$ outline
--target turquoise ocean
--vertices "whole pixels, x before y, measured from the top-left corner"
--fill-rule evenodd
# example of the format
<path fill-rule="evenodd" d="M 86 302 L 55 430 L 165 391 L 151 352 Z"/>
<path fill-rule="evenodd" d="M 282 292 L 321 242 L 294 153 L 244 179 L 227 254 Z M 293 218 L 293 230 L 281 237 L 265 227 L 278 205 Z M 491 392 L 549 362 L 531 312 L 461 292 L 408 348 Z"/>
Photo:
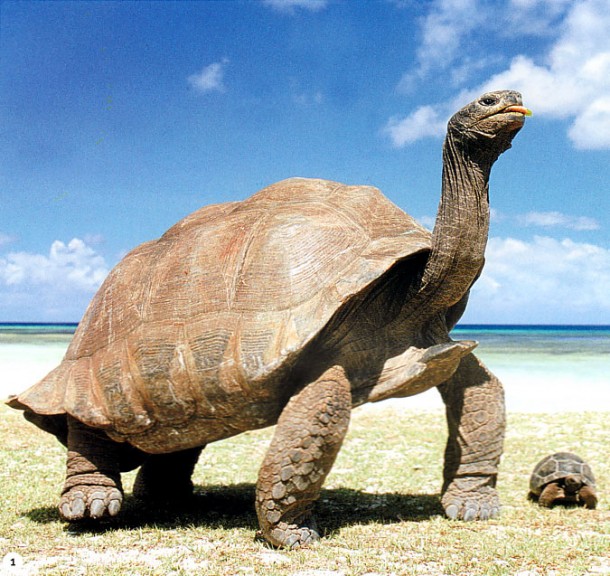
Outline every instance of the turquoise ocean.
<path fill-rule="evenodd" d="M 508 410 L 519 412 L 590 411 L 610 411 L 610 326 L 553 326 L 460 325 L 451 333 L 455 340 L 475 340 L 480 343 L 475 352 L 504 383 Z M 76 324 L 0 324 L 0 398 L 20 392 L 40 379 L 60 362 L 76 328 Z M 406 407 L 442 408 L 435 389 L 404 401 Z"/>

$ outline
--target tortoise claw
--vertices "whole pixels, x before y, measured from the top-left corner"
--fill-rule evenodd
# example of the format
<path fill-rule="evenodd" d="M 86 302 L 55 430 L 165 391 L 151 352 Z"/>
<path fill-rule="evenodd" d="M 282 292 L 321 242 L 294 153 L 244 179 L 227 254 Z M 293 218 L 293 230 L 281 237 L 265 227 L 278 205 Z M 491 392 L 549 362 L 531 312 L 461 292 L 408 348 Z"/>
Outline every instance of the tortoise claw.
<path fill-rule="evenodd" d="M 72 522 L 90 518 L 95 520 L 103 518 L 116 516 L 120 511 L 122 503 L 122 494 L 117 488 L 102 486 L 74 486 L 63 494 L 60 501 L 59 510 L 60 515 L 64 520 Z"/>
<path fill-rule="evenodd" d="M 63 496 L 59 508 L 61 517 L 65 520 L 72 521 L 79 520 L 85 517 L 85 499 L 84 494 L 80 491 L 74 490 Z"/>
<path fill-rule="evenodd" d="M 277 525 L 266 535 L 260 532 L 259 537 L 275 547 L 290 549 L 309 547 L 319 540 L 320 538 L 314 518 L 310 516 L 301 525 L 293 524 L 288 524 L 282 521 Z"/>
<path fill-rule="evenodd" d="M 476 520 L 487 520 L 497 518 L 500 514 L 500 505 L 496 490 L 490 487 L 481 487 L 477 490 L 467 491 L 461 490 L 454 484 L 449 487 L 442 498 L 442 503 L 447 517 L 453 520 L 473 521 Z"/>

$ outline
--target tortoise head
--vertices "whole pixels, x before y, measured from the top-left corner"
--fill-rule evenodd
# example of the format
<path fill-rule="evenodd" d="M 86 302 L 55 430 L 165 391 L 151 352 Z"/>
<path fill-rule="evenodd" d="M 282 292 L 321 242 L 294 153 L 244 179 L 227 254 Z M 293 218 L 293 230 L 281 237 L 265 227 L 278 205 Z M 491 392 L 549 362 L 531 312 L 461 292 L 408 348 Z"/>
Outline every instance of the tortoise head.
<path fill-rule="evenodd" d="M 572 474 L 565 477 L 564 482 L 564 488 L 567 494 L 574 494 L 580 490 L 584 483 L 582 477 L 576 474 Z"/>
<path fill-rule="evenodd" d="M 490 157 L 492 164 L 499 155 L 511 147 L 512 140 L 524 124 L 525 117 L 531 115 L 530 111 L 523 106 L 521 93 L 510 90 L 504 90 L 485 93 L 453 115 L 448 124 L 448 133 L 455 141 L 460 142 L 472 153 L 480 152 L 485 157 Z"/>

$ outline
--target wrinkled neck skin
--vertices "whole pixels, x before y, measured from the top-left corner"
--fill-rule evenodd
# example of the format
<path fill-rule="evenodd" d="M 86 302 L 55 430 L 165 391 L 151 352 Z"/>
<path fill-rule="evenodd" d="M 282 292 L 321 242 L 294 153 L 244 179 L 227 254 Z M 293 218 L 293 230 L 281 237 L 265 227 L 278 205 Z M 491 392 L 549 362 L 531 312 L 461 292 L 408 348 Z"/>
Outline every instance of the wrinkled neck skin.
<path fill-rule="evenodd" d="M 424 270 L 417 297 L 430 315 L 446 310 L 457 303 L 465 296 L 482 269 L 489 228 L 489 208 L 488 185 L 491 168 L 498 155 L 490 151 L 486 154 L 472 152 L 473 147 L 459 140 L 449 132 L 445 141 L 443 152 L 442 196 L 432 237 L 431 253 Z"/>

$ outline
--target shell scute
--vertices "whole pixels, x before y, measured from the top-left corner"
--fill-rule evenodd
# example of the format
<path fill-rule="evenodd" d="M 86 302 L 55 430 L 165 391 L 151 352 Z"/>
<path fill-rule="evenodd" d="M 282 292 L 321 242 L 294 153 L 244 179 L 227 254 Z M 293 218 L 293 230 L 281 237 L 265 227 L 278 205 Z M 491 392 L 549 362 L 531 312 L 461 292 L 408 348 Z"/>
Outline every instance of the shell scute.
<path fill-rule="evenodd" d="M 148 242 L 131 251 L 110 273 L 90 303 L 82 319 L 66 354 L 66 359 L 76 360 L 85 356 L 91 356 L 98 351 L 106 348 L 110 343 L 127 338 L 142 322 L 142 307 L 149 294 L 149 284 L 145 281 L 155 260 L 155 242 Z M 134 281 L 134 277 L 139 277 L 140 281 Z"/>

